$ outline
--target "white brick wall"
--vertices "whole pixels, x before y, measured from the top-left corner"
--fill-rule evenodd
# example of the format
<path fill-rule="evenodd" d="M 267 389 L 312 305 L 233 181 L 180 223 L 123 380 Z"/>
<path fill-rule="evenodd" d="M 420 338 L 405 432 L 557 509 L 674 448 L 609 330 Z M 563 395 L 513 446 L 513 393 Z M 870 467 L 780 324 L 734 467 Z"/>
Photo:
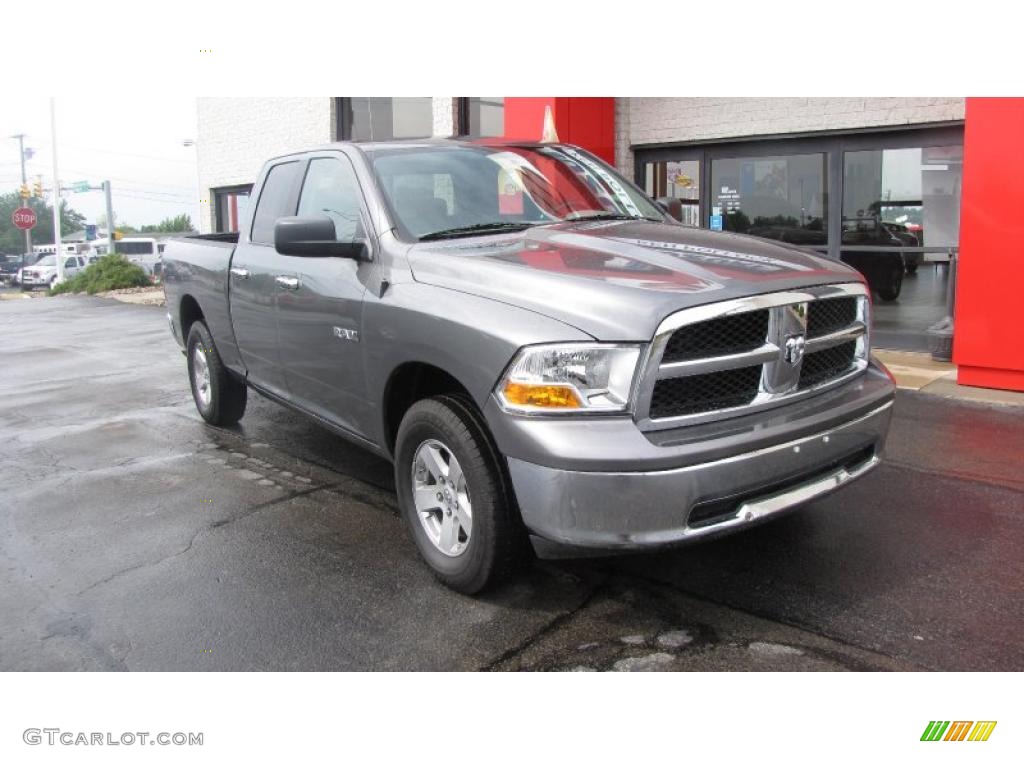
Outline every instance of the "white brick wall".
<path fill-rule="evenodd" d="M 763 135 L 918 124 L 964 119 L 964 99 L 947 97 L 900 98 L 851 97 L 847 98 L 622 98 L 616 100 L 616 161 L 619 168 L 632 179 L 634 158 L 629 145 L 758 136 Z"/>
<path fill-rule="evenodd" d="M 207 202 L 201 205 L 200 231 L 212 231 L 213 205 L 209 190 L 213 188 L 254 182 L 263 163 L 270 157 L 327 143 L 332 140 L 332 99 L 328 97 L 298 98 L 199 98 L 197 104 L 197 154 L 199 185 Z"/>
<path fill-rule="evenodd" d="M 197 109 L 197 155 L 199 182 L 205 201 L 200 207 L 200 232 L 210 232 L 213 226 L 214 206 L 210 189 L 254 182 L 263 163 L 271 157 L 328 143 L 337 135 L 337 118 L 333 97 L 293 98 L 216 98 L 198 98 Z M 433 131 L 435 136 L 452 136 L 456 129 L 456 102 L 454 97 L 433 97 Z"/>
<path fill-rule="evenodd" d="M 454 136 L 457 130 L 457 106 L 455 97 L 433 97 L 433 136 L 438 137 L 447 137 Z"/>

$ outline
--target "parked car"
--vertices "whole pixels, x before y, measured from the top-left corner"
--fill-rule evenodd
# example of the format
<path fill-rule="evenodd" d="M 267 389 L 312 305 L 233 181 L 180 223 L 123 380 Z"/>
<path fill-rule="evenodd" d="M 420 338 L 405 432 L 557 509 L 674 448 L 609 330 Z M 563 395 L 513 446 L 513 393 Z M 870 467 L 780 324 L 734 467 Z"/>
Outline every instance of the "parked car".
<path fill-rule="evenodd" d="M 4 284 L 10 286 L 15 286 L 20 284 L 20 274 L 22 269 L 26 266 L 30 266 L 34 264 L 39 257 L 34 254 L 22 254 L 20 255 L 7 255 L 0 257 L 0 284 Z"/>
<path fill-rule="evenodd" d="M 907 265 L 904 254 L 900 251 L 852 251 L 843 249 L 841 253 L 841 259 L 857 269 L 865 276 L 869 284 L 882 300 L 895 301 L 901 292 L 902 284 Z M 891 231 L 875 216 L 843 217 L 841 242 L 843 246 L 880 246 L 898 248 L 904 245 L 903 239 Z"/>
<path fill-rule="evenodd" d="M 888 233 L 899 240 L 901 245 L 905 247 L 919 247 L 921 243 L 919 236 L 906 225 L 901 223 L 883 221 L 882 225 Z M 916 275 L 917 270 L 923 259 L 923 253 L 903 253 L 907 275 Z"/>
<path fill-rule="evenodd" d="M 393 462 L 399 504 L 421 556 L 441 581 L 462 592 L 474 593 L 507 574 L 530 549 L 544 558 L 582 552 L 635 551 L 687 543 L 748 527 L 843 486 L 878 465 L 889 423 L 895 388 L 886 370 L 869 355 L 870 294 L 861 275 L 843 264 L 777 242 L 680 226 L 615 170 L 586 151 L 570 145 L 440 140 L 333 145 L 272 159 L 261 172 L 240 233 L 170 240 L 163 256 L 170 331 L 184 351 L 195 407 L 210 425 L 231 425 L 243 418 L 249 387 Z"/>
<path fill-rule="evenodd" d="M 57 264 L 55 254 L 48 254 L 43 256 L 34 265 L 22 269 L 20 279 L 22 290 L 30 290 L 38 287 L 51 288 L 58 283 Z M 65 256 L 64 267 L 64 279 L 72 277 L 85 268 L 86 264 L 85 256 Z"/>

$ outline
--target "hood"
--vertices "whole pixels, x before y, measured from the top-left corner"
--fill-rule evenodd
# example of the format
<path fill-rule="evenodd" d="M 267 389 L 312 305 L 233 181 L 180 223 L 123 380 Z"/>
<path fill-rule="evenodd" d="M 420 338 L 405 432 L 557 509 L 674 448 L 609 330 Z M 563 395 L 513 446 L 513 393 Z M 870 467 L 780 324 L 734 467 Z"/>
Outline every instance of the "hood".
<path fill-rule="evenodd" d="M 635 341 L 651 339 L 661 320 L 677 310 L 723 300 L 825 283 L 862 281 L 860 274 L 843 264 L 804 250 L 758 238 L 647 221 L 611 221 L 603 222 L 567 222 L 537 227 L 507 236 L 492 236 L 419 243 L 408 252 L 415 280 L 476 295 L 535 311 L 573 326 L 601 340 Z"/>

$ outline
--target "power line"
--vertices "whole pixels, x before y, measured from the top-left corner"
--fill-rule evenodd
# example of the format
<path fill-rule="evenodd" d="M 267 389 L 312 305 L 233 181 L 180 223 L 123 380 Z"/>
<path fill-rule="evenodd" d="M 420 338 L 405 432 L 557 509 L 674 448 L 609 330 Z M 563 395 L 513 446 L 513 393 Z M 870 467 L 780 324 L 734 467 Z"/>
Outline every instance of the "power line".
<path fill-rule="evenodd" d="M 61 142 L 61 147 L 64 147 L 81 151 L 93 152 L 154 160 L 165 162 L 173 162 L 194 165 L 195 161 L 182 158 L 171 158 L 138 153 L 134 153 L 89 147 Z M 38 142 L 40 147 L 50 148 L 50 144 L 46 142 Z"/>
<path fill-rule="evenodd" d="M 131 186 L 162 187 L 166 189 L 176 189 L 185 190 L 191 193 L 195 193 L 195 187 L 183 185 L 169 184 L 165 184 L 151 180 L 141 179 L 130 179 L 123 177 L 112 176 L 103 172 L 66 168 L 65 171 L 73 174 L 106 179 Z"/>

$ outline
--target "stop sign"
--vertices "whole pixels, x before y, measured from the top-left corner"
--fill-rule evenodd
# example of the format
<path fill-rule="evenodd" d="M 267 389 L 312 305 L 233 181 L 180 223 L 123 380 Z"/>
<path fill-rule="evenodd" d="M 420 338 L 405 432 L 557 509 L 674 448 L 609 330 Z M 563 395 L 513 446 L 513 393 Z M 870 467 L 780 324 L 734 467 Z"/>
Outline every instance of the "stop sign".
<path fill-rule="evenodd" d="M 32 229 L 37 224 L 37 218 L 36 214 L 31 208 L 25 207 L 18 207 L 12 214 L 12 223 L 18 228 L 22 230 Z"/>

